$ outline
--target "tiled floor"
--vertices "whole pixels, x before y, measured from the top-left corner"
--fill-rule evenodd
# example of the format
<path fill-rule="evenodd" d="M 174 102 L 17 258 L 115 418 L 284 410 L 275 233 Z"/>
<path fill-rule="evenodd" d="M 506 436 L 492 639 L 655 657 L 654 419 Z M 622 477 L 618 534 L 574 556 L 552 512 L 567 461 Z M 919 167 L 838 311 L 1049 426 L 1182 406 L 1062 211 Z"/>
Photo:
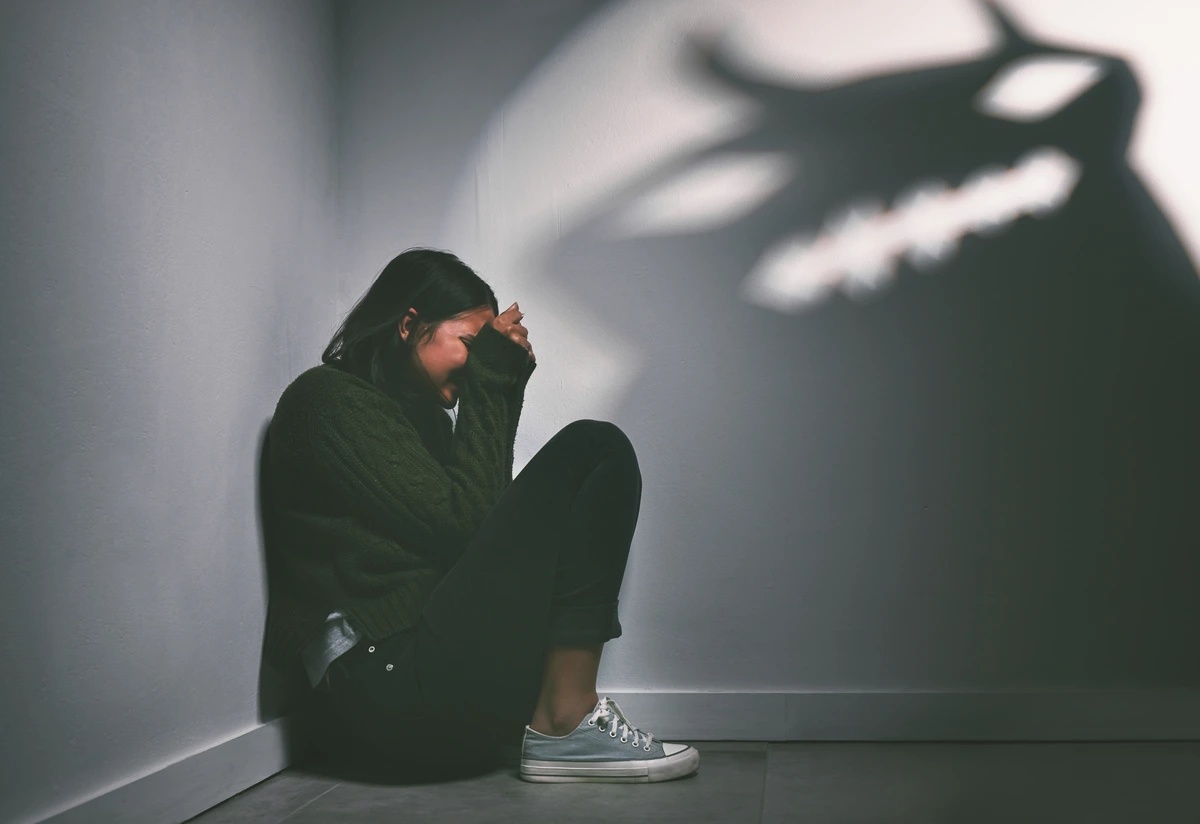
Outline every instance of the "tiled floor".
<path fill-rule="evenodd" d="M 288 769 L 195 818 L 189 824 L 248 822 L 300 824 L 399 822 L 450 822 L 454 824 L 565 822 L 644 822 L 658 824 L 717 822 L 736 824 L 846 824 L 896 822 L 907 824 L 1197 824 L 1200 820 L 1200 742 L 1100 743 L 821 743 L 690 742 L 702 752 L 699 772 L 687 778 L 655 784 L 532 784 L 517 778 L 517 751 L 501 766 L 473 777 L 413 779 L 316 764 Z"/>

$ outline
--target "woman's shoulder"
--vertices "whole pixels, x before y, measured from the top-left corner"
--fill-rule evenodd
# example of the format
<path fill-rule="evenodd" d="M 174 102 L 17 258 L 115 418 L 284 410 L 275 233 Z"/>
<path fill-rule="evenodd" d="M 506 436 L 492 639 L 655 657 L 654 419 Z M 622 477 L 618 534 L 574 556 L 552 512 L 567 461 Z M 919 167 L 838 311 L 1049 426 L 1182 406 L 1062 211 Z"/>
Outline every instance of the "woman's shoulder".
<path fill-rule="evenodd" d="M 304 391 L 310 389 L 318 389 L 361 384 L 365 386 L 370 386 L 365 381 L 348 371 L 334 364 L 322 363 L 307 369 L 298 375 L 289 385 L 285 392 L 295 390 Z"/>
<path fill-rule="evenodd" d="M 373 386 L 359 377 L 332 364 L 321 364 L 305 370 L 290 383 L 282 393 L 276 409 L 276 416 L 303 414 L 348 406 L 357 407 L 367 407 L 382 406 L 388 397 Z"/>

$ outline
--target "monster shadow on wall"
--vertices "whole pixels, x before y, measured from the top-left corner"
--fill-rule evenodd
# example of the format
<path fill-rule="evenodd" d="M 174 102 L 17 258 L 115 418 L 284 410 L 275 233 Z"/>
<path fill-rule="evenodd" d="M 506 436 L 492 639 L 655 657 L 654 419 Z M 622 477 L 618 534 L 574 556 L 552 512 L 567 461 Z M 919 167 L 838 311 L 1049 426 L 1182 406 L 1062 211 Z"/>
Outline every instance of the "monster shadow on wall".
<path fill-rule="evenodd" d="M 695 531 L 678 538 L 712 547 L 756 547 L 754 557 L 857 554 L 879 574 L 926 578 L 930 570 L 904 571 L 914 552 L 974 575 L 980 586 L 968 599 L 1005 591 L 1006 579 L 1042 577 L 1020 609 L 1033 621 L 1114 607 L 1146 619 L 1121 628 L 1129 661 L 1146 653 L 1137 636 L 1163 624 L 1145 605 L 1181 609 L 1200 547 L 1200 280 L 1180 241 L 1124 159 L 1140 96 L 1130 65 L 1119 58 L 1033 43 L 990 4 L 987 13 L 1004 34 L 1002 45 L 981 59 L 812 90 L 751 77 L 711 42 L 696 40 L 690 52 L 702 80 L 754 99 L 761 113 L 743 135 L 675 160 L 635 183 L 552 244 L 541 271 L 554 273 L 551 287 L 578 301 L 646 359 L 615 419 L 646 421 L 638 433 L 679 464 L 660 468 Z M 798 177 L 735 221 L 712 230 L 621 236 L 612 226 L 641 195 L 712 159 L 782 151 L 797 160 Z M 978 171 L 1002 167 L 1012 182 L 1050 157 L 1070 160 L 1054 212 L 1011 201 L 988 221 L 901 239 L 896 247 L 898 218 L 929 208 L 953 211 Z M 1088 58 L 1103 70 L 1096 83 L 1052 114 L 1037 121 L 1004 119 L 980 110 L 979 92 L 1006 67 L 1028 57 Z M 830 227 L 846 231 L 853 221 L 829 217 L 869 198 L 892 205 L 853 224 L 859 236 L 885 238 L 861 268 L 839 255 Z M 1007 662 L 1053 667 L 1055 651 L 1011 647 Z M 943 195 L 929 195 L 921 181 L 944 181 Z"/>

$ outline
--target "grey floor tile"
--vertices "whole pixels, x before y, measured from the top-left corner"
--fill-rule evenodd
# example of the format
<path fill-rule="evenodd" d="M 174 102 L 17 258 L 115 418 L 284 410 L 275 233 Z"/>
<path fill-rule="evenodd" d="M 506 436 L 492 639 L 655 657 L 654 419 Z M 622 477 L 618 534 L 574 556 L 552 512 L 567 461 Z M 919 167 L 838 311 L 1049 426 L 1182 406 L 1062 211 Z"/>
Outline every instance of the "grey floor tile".
<path fill-rule="evenodd" d="M 358 780 L 343 774 L 341 784 L 287 819 L 287 824 L 374 824 L 378 822 L 452 822 L 456 824 L 510 824 L 516 820 L 528 824 L 568 822 L 582 824 L 672 824 L 676 822 L 691 824 L 755 824 L 759 821 L 767 755 L 765 745 L 725 747 L 698 742 L 702 762 L 698 773 L 678 780 L 649 784 L 534 784 L 520 780 L 517 761 L 477 776 L 434 783 L 382 783 L 372 780 Z"/>
<path fill-rule="evenodd" d="M 1074 824 L 1195 824 L 1200 821 L 1200 742 L 1090 743 L 774 743 L 769 746 L 762 824 L 805 822 L 816 824 L 847 824 L 891 822 L 907 824 Z"/>
<path fill-rule="evenodd" d="M 339 782 L 326 776 L 312 775 L 296 770 L 287 770 L 253 786 L 200 815 L 188 820 L 187 824 L 239 824 L 243 822 L 259 822 L 263 824 L 276 824 L 333 788 Z"/>

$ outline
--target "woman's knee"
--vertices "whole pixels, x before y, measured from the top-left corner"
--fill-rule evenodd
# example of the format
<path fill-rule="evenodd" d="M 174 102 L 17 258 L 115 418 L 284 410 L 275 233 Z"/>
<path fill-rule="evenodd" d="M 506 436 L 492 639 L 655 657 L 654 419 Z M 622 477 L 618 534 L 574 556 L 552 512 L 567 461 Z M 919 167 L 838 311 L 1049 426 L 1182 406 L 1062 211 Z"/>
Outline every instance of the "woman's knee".
<path fill-rule="evenodd" d="M 563 427 L 559 434 L 574 441 L 582 442 L 599 447 L 606 451 L 622 453 L 632 459 L 636 466 L 636 453 L 630 440 L 621 428 L 612 422 L 592 419 L 578 419 Z"/>
<path fill-rule="evenodd" d="M 591 419 L 579 419 L 569 424 L 558 433 L 570 444 L 570 448 L 594 466 L 604 462 L 614 462 L 622 468 L 622 472 L 635 484 L 640 495 L 642 480 L 638 458 L 630 440 L 620 427 L 611 422 Z"/>

